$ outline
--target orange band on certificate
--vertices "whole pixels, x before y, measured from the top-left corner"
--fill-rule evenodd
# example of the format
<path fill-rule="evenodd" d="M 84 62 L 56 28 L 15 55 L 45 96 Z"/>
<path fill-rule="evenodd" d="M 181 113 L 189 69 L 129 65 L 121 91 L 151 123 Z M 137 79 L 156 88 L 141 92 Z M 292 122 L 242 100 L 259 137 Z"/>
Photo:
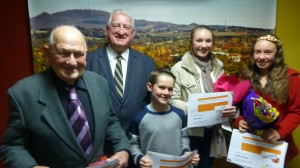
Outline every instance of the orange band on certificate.
<path fill-rule="evenodd" d="M 282 154 L 281 153 L 281 151 L 279 150 L 269 148 L 265 147 L 263 147 L 251 144 L 246 143 L 242 143 L 241 149 L 245 151 L 252 152 L 252 153 L 261 154 L 262 151 L 275 154 L 278 155 Z"/>
<path fill-rule="evenodd" d="M 207 104 L 204 104 L 198 105 L 198 112 L 202 112 L 215 110 L 216 105 L 217 106 L 221 106 L 226 105 L 229 103 L 226 101 L 222 101 L 224 102 L 219 102 Z"/>
<path fill-rule="evenodd" d="M 191 162 L 191 160 L 189 161 L 183 165 L 181 166 L 174 167 L 168 166 L 160 166 L 160 168 L 183 168 L 190 164 Z M 160 162 L 165 162 L 170 163 L 174 162 L 175 163 L 183 162 L 184 160 L 160 160 Z M 190 159 L 188 158 L 186 159 L 185 160 L 186 160 Z"/>
<path fill-rule="evenodd" d="M 278 144 L 270 142 L 269 142 L 262 140 L 249 137 L 245 136 L 242 137 L 245 139 L 246 139 L 254 141 L 268 144 L 274 145 L 277 146 L 282 144 Z"/>
<path fill-rule="evenodd" d="M 196 100 L 200 101 L 213 99 L 224 98 L 228 98 L 228 95 L 224 95 L 222 96 L 218 96 L 203 98 L 199 98 Z"/>
<path fill-rule="evenodd" d="M 158 168 L 184 168 L 190 164 L 190 162 L 187 162 L 187 163 L 181 166 L 173 167 L 175 166 L 161 166 Z"/>
<path fill-rule="evenodd" d="M 227 101 L 223 101 L 221 102 L 217 102 L 205 104 L 202 104 L 198 105 L 198 112 L 212 111 L 216 109 L 215 108 L 216 106 L 220 106 L 227 105 L 228 103 Z M 199 98 L 197 99 L 198 101 L 211 100 L 223 98 L 228 98 L 228 95 L 223 95 L 225 96 L 219 96 L 204 98 Z"/>

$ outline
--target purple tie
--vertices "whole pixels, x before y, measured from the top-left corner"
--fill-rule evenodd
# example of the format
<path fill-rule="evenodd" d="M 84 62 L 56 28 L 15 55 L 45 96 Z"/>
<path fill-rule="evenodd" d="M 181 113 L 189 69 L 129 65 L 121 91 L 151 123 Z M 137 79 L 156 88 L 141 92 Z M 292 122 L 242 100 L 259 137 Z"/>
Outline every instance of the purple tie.
<path fill-rule="evenodd" d="M 78 142 L 79 142 L 84 152 L 88 155 L 91 153 L 92 147 L 92 143 L 90 134 L 89 127 L 85 114 L 85 113 L 79 99 L 78 98 L 75 87 L 70 87 L 72 88 L 68 88 L 69 92 L 69 99 L 70 97 L 69 104 L 69 120 L 70 124 L 72 127 Z"/>

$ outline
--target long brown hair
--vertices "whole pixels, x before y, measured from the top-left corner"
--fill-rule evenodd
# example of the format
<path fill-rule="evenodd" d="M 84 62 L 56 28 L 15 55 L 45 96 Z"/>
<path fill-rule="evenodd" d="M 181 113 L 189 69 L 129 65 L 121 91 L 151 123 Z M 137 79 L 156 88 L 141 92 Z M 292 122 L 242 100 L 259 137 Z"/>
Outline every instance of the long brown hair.
<path fill-rule="evenodd" d="M 245 78 L 250 80 L 252 87 L 252 89 L 257 90 L 264 95 L 271 95 L 271 99 L 274 101 L 278 102 L 279 104 L 283 104 L 287 101 L 288 97 L 288 83 L 287 66 L 284 61 L 284 58 L 282 46 L 272 41 L 268 40 L 269 41 L 274 43 L 277 47 L 277 51 L 275 61 L 271 68 L 270 68 L 269 72 L 267 76 L 267 82 L 266 86 L 262 89 L 260 82 L 261 77 L 260 72 L 254 61 L 253 55 L 254 53 L 254 47 L 257 41 L 254 44 L 251 50 L 248 62 L 245 70 L 243 75 L 244 77 Z M 271 35 L 277 39 L 279 39 L 273 35 Z"/>

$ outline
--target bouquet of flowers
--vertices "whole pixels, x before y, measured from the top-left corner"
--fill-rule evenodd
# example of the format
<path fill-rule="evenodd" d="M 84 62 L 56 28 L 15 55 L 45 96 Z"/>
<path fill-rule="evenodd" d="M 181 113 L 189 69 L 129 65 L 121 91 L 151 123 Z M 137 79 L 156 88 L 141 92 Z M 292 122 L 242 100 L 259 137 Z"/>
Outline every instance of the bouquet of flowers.
<path fill-rule="evenodd" d="M 221 75 L 214 84 L 214 90 L 217 92 L 232 91 L 233 95 L 233 105 L 238 104 L 236 103 L 241 102 L 243 106 L 243 110 L 244 118 L 250 127 L 252 133 L 258 135 L 262 135 L 263 131 L 267 128 L 271 126 L 277 121 L 279 120 L 279 113 L 276 108 L 275 108 L 265 100 L 261 97 L 257 96 L 251 89 L 251 86 L 249 80 L 242 80 L 240 76 L 246 65 L 247 59 L 243 59 L 239 62 L 234 61 L 225 56 L 217 56 L 224 64 L 224 74 Z"/>
<path fill-rule="evenodd" d="M 233 105 L 239 102 L 241 102 L 243 106 L 243 112 L 245 121 L 246 121 L 251 129 L 251 133 L 255 134 L 260 136 L 266 128 L 272 126 L 275 122 L 279 120 L 279 113 L 276 108 L 275 108 L 265 100 L 261 97 L 260 97 L 251 90 L 250 82 L 247 80 L 242 80 L 236 75 L 228 75 L 224 73 L 224 74 L 220 76 L 216 82 L 214 83 L 214 87 L 215 91 L 219 92 L 226 91 L 233 91 Z"/>
<path fill-rule="evenodd" d="M 247 122 L 249 126 L 252 130 L 252 133 L 258 135 L 262 135 L 263 131 L 267 128 L 271 126 L 277 121 L 279 120 L 279 113 L 276 108 L 275 108 L 264 99 L 263 98 L 258 96 L 251 90 L 250 90 L 243 100 L 243 112 L 245 121 Z"/>

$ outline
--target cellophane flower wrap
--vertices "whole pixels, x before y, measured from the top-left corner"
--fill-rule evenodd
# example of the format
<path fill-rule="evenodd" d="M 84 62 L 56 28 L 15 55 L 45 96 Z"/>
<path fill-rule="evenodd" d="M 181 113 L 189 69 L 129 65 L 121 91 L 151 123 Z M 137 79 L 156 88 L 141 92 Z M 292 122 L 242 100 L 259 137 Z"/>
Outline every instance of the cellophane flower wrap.
<path fill-rule="evenodd" d="M 234 60 L 225 55 L 220 55 L 216 54 L 216 57 L 223 62 L 224 73 L 218 78 L 214 84 L 214 91 L 217 92 L 221 92 L 232 91 L 233 95 L 233 100 L 232 104 L 234 105 L 242 100 L 244 97 L 248 92 L 251 86 L 249 80 L 243 80 L 241 79 L 241 75 L 245 68 L 248 59 L 242 59 L 239 61 Z"/>
<path fill-rule="evenodd" d="M 236 75 L 228 75 L 225 73 L 223 73 L 217 80 L 214 84 L 214 90 L 215 92 L 219 92 L 232 91 L 233 93 L 233 102 L 232 104 L 234 105 L 242 100 L 248 92 L 250 88 L 250 82 L 247 80 L 242 80 Z"/>
<path fill-rule="evenodd" d="M 243 100 L 243 112 L 245 121 L 247 122 L 253 133 L 257 135 L 261 135 L 265 129 L 273 125 L 279 118 L 279 113 L 276 108 L 272 107 L 273 106 L 264 99 L 253 92 L 253 90 L 250 90 Z"/>
<path fill-rule="evenodd" d="M 227 73 L 223 73 L 217 80 L 214 84 L 214 91 L 217 92 L 224 92 L 231 91 L 233 94 L 233 100 L 232 105 L 234 105 L 239 102 L 241 102 L 249 90 L 250 88 L 250 82 L 247 80 L 241 80 L 238 75 L 228 75 Z M 229 118 L 228 120 L 232 128 L 234 128 L 234 120 L 233 118 Z"/>

